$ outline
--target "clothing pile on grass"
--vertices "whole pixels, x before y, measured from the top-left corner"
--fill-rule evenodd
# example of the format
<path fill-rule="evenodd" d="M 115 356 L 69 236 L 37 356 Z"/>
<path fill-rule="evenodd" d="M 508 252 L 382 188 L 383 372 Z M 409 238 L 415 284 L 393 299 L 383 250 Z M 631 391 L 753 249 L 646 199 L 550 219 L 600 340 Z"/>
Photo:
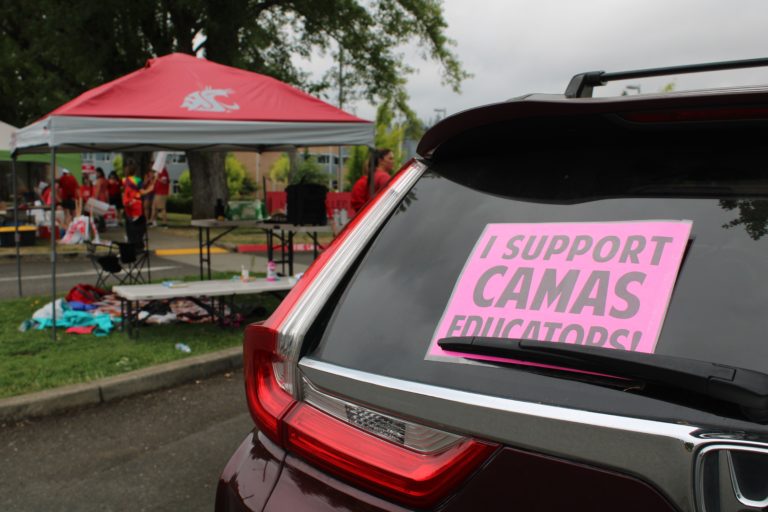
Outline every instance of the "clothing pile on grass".
<path fill-rule="evenodd" d="M 78 284 L 70 290 L 66 297 L 47 304 L 34 313 L 31 320 L 22 323 L 19 330 L 25 330 L 33 325 L 38 331 L 53 326 L 55 310 L 55 324 L 57 328 L 65 328 L 67 333 L 78 334 L 92 334 L 96 336 L 107 336 L 121 320 L 120 315 L 120 302 L 117 298 L 106 291 L 87 284 Z"/>
<path fill-rule="evenodd" d="M 203 323 L 212 323 L 218 316 L 223 324 L 237 326 L 242 322 L 242 316 L 237 313 L 233 313 L 228 305 L 223 305 L 217 316 L 212 306 L 205 301 L 193 297 L 154 301 L 139 301 L 138 321 L 147 324 L 166 324 L 178 322 L 198 324 Z"/>
<path fill-rule="evenodd" d="M 53 311 L 55 306 L 55 320 L 57 328 L 65 328 L 67 333 L 78 334 L 92 334 L 98 336 L 107 336 L 121 321 L 121 302 L 117 296 L 106 291 L 87 284 L 78 284 L 70 290 L 66 297 L 47 304 L 35 312 L 31 319 L 22 323 L 19 330 L 24 331 L 32 327 L 41 330 L 53 326 Z M 190 323 L 212 323 L 216 317 L 211 306 L 203 301 L 195 298 L 161 301 L 140 301 L 137 317 L 140 322 L 148 324 L 166 324 L 179 322 Z M 243 319 L 242 315 L 233 312 L 226 304 L 220 312 L 224 324 L 239 326 Z"/>

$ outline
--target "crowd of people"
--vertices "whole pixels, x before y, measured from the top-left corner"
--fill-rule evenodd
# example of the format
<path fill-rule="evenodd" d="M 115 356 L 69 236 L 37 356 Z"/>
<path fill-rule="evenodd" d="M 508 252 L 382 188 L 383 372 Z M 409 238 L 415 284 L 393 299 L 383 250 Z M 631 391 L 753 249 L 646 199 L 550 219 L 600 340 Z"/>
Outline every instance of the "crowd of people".
<path fill-rule="evenodd" d="M 149 226 L 157 226 L 161 216 L 163 226 L 167 226 L 167 200 L 170 190 L 170 179 L 167 169 L 163 168 L 159 173 L 150 167 L 142 173 L 135 161 L 128 159 L 124 165 L 122 178 L 113 170 L 107 178 L 102 168 L 98 167 L 91 173 L 82 172 L 82 183 L 79 183 L 68 169 L 62 169 L 55 184 L 57 209 L 63 210 L 63 218 L 59 226 L 66 229 L 77 215 L 92 215 L 93 208 L 89 202 L 90 198 L 105 205 L 113 205 L 118 222 L 124 222 L 128 231 L 135 229 L 142 231 Z M 389 148 L 381 148 L 373 151 L 365 168 L 372 164 L 375 170 L 373 174 L 374 184 L 374 194 L 378 193 L 390 180 L 394 164 L 394 154 Z M 351 192 L 351 206 L 356 213 L 370 198 L 371 188 L 368 183 L 368 176 L 367 172 L 353 184 Z M 40 181 L 37 190 L 41 203 L 47 206 L 51 204 L 51 187 L 46 181 Z M 96 225 L 103 226 L 102 218 L 98 217 Z"/>
<path fill-rule="evenodd" d="M 118 221 L 135 222 L 141 218 L 145 225 L 157 226 L 161 216 L 163 225 L 167 227 L 167 198 L 170 191 L 170 180 L 166 167 L 158 173 L 149 168 L 141 176 L 137 165 L 132 161 L 128 161 L 125 166 L 123 179 L 114 170 L 106 178 L 103 169 L 99 167 L 92 173 L 83 172 L 81 184 L 66 167 L 62 169 L 55 184 L 57 209 L 63 210 L 63 228 L 67 228 L 77 214 L 91 215 L 94 203 L 89 203 L 89 198 L 114 208 Z M 51 186 L 44 180 L 39 182 L 37 190 L 42 205 L 51 206 Z"/>

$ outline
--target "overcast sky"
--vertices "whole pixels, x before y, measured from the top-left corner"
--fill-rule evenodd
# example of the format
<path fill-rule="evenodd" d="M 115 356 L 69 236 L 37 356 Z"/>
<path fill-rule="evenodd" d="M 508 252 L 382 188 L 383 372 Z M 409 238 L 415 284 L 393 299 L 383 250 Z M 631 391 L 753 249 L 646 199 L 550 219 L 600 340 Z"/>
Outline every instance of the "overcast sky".
<path fill-rule="evenodd" d="M 576 73 L 595 70 L 616 71 L 727 60 L 768 57 L 768 1 L 763 0 L 444 0 L 444 11 L 448 26 L 447 35 L 456 41 L 455 51 L 467 70 L 475 76 L 463 83 L 461 95 L 440 84 L 439 67 L 420 60 L 415 52 L 406 52 L 405 59 L 411 66 L 420 68 L 420 72 L 409 77 L 408 86 L 412 106 L 424 120 L 433 120 L 437 114 L 434 109 L 445 109 L 448 115 L 474 106 L 500 101 L 531 92 L 562 93 L 571 77 Z M 641 85 L 642 92 L 657 92 L 667 83 L 674 82 L 677 90 L 743 84 L 768 83 L 768 67 L 751 70 L 676 76 L 624 83 L 602 88 L 599 95 L 620 94 L 625 85 Z M 375 106 L 360 103 L 353 107 L 358 116 L 371 119 L 375 116 Z"/>

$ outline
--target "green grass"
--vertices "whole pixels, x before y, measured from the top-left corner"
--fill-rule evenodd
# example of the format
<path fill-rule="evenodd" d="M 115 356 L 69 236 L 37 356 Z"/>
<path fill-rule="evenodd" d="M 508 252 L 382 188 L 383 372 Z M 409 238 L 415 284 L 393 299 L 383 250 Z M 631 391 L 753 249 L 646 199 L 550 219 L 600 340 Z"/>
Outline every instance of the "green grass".
<path fill-rule="evenodd" d="M 0 324 L 0 397 L 6 397 L 99 379 L 166 362 L 240 345 L 242 341 L 244 324 L 237 328 L 221 327 L 215 324 L 187 324 L 151 325 L 141 326 L 138 337 L 132 338 L 116 329 L 107 337 L 65 334 L 62 328 L 57 331 L 57 340 L 53 343 L 50 330 L 38 330 L 34 328 L 25 332 L 18 332 L 18 326 L 50 299 L 42 296 L 1 301 L 5 320 Z M 244 297 L 237 304 L 244 311 L 259 310 L 256 315 L 247 317 L 246 323 L 263 319 L 279 304 L 279 300 L 271 295 L 263 294 Z M 173 348 L 178 341 L 187 344 L 192 350 L 191 354 L 185 354 Z M 216 278 L 229 277 L 229 273 Z"/>

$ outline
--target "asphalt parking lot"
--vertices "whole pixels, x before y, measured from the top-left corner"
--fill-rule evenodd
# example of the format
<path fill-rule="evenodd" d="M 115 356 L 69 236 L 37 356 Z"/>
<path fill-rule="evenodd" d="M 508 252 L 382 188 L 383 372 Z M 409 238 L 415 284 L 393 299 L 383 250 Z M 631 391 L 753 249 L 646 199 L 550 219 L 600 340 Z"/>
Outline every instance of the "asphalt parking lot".
<path fill-rule="evenodd" d="M 209 511 L 213 509 L 217 479 L 228 459 L 253 426 L 245 401 L 241 371 L 235 371 L 173 388 L 124 399 L 64 415 L 0 425 L 0 509 L 7 512 L 30 511 Z"/>

